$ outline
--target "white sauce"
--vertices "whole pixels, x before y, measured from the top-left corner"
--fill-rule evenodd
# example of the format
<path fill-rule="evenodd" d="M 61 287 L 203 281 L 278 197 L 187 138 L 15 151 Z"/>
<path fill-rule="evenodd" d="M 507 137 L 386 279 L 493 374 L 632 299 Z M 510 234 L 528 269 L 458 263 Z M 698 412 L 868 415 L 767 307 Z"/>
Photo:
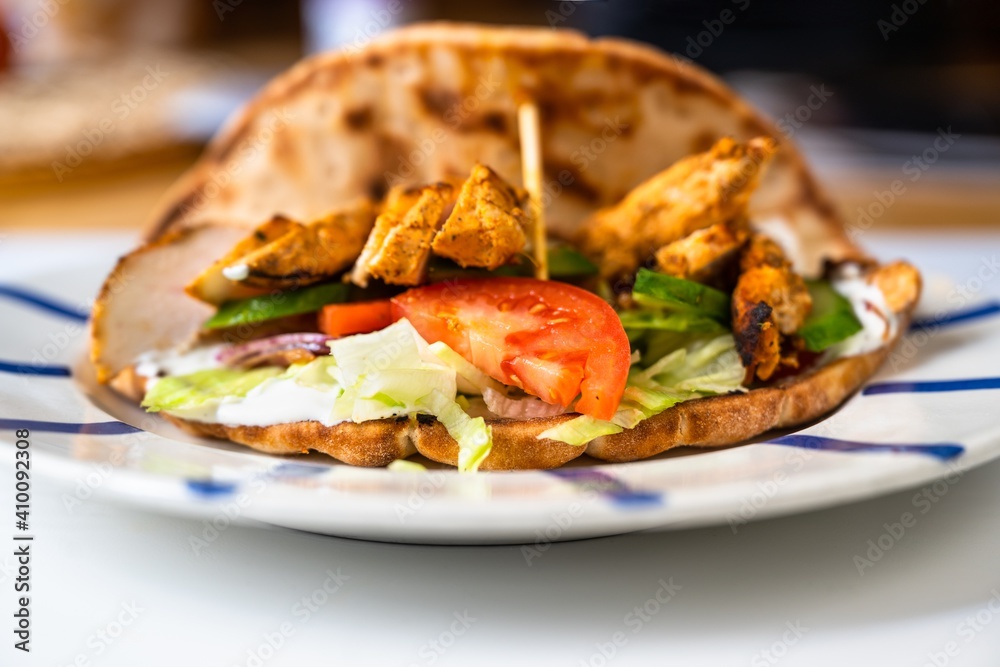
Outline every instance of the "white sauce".
<path fill-rule="evenodd" d="M 863 329 L 849 338 L 829 348 L 827 354 L 829 358 L 854 356 L 873 351 L 883 346 L 896 335 L 899 326 L 898 317 L 890 310 L 880 289 L 863 278 L 857 265 L 850 264 L 844 266 L 831 282 L 834 289 L 850 301 Z"/>
<path fill-rule="evenodd" d="M 225 344 L 198 347 L 187 351 L 157 351 L 144 353 L 135 360 L 135 368 L 136 374 L 143 377 L 152 378 L 165 375 L 183 375 L 193 373 L 198 371 L 221 367 L 221 363 L 216 358 L 219 352 L 225 348 Z"/>
<path fill-rule="evenodd" d="M 269 380 L 252 390 L 243 398 L 227 398 L 214 410 L 209 409 L 210 414 L 200 415 L 194 418 L 187 415 L 178 415 L 197 420 L 234 425 L 264 426 L 302 421 L 317 421 L 329 426 L 340 421 L 331 418 L 334 402 L 341 392 L 340 387 L 327 390 L 321 390 L 299 384 L 291 378 Z"/>
<path fill-rule="evenodd" d="M 249 275 L 249 270 L 247 265 L 243 264 L 238 264 L 229 266 L 222 269 L 222 273 L 224 277 L 232 281 L 241 281 L 246 279 Z"/>

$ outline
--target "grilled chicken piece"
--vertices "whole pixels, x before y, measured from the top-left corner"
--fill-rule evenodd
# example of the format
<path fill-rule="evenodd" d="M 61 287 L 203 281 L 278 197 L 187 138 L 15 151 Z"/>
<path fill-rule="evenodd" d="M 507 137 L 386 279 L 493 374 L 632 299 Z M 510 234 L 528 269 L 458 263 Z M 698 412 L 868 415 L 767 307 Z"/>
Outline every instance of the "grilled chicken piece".
<path fill-rule="evenodd" d="M 491 270 L 509 262 L 524 248 L 526 242 L 525 229 L 528 223 L 527 217 L 522 207 L 524 196 L 485 165 L 476 164 L 459 192 L 454 208 L 432 244 L 435 255 L 451 259 L 463 267 L 481 267 Z"/>
<path fill-rule="evenodd" d="M 719 223 L 692 233 L 688 236 L 662 247 L 656 254 L 658 267 L 661 272 L 680 278 L 706 283 L 716 283 L 722 274 L 729 273 L 728 269 L 733 268 L 740 252 L 748 236 L 747 222 L 741 219 L 723 223 Z"/>
<path fill-rule="evenodd" d="M 245 266 L 247 275 L 240 282 L 245 285 L 269 290 L 308 285 L 332 277 L 349 267 L 359 255 L 375 219 L 375 208 L 370 202 L 365 201 L 356 206 L 334 212 L 319 220 L 306 224 L 293 223 L 291 230 L 271 243 L 244 256 L 235 266 Z"/>
<path fill-rule="evenodd" d="M 303 224 L 278 216 L 260 226 L 234 246 L 226 255 L 214 263 L 184 289 L 188 294 L 205 302 L 218 305 L 225 301 L 258 295 L 274 289 L 283 289 L 311 284 L 332 277 L 350 265 L 358 255 L 375 218 L 375 207 L 367 200 L 356 206 L 335 212 L 308 224 Z"/>
<path fill-rule="evenodd" d="M 685 237 L 697 230 L 743 216 L 750 196 L 756 187 L 764 167 L 777 150 L 776 141 L 767 137 L 758 137 L 744 144 L 729 138 L 720 139 L 709 151 L 685 158 L 636 187 L 618 204 L 598 211 L 584 224 L 580 241 L 585 251 L 598 258 L 604 277 L 615 277 L 631 273 L 659 248 Z"/>
<path fill-rule="evenodd" d="M 98 381 L 106 382 L 134 363 L 140 354 L 152 351 L 174 349 L 191 341 L 205 320 L 212 315 L 214 309 L 202 301 L 190 298 L 181 288 L 218 255 L 220 249 L 237 243 L 245 231 L 227 226 L 199 226 L 184 228 L 143 246 L 121 258 L 97 297 L 92 314 L 91 358 L 96 368 Z"/>
<path fill-rule="evenodd" d="M 911 265 L 905 262 L 897 261 L 879 268 L 872 274 L 870 281 L 879 288 L 886 298 L 886 305 L 894 312 L 900 312 L 919 298 L 921 281 L 919 272 Z"/>
<path fill-rule="evenodd" d="M 454 202 L 454 188 L 447 184 L 440 183 L 433 185 L 411 189 L 397 188 L 390 192 L 384 209 L 377 219 L 351 274 L 352 282 L 366 287 L 370 276 L 378 278 L 389 284 L 402 285 L 417 285 L 423 280 L 434 237 L 443 224 L 445 211 Z"/>
<path fill-rule="evenodd" d="M 216 261 L 185 287 L 185 291 L 191 296 L 207 303 L 218 305 L 227 300 L 246 298 L 260 294 L 262 290 L 229 280 L 224 274 L 224 270 L 240 261 L 246 255 L 266 246 L 292 230 L 296 223 L 281 217 L 277 217 L 261 225 L 250 235 L 242 239 L 224 256 Z"/>
<path fill-rule="evenodd" d="M 784 336 L 790 336 L 799 329 L 812 308 L 812 301 L 803 279 L 795 273 L 780 247 L 768 237 L 758 233 L 753 234 L 741 257 L 741 273 L 732 296 L 733 329 L 741 359 L 748 372 L 748 381 L 755 376 L 763 381 L 769 379 L 781 362 L 795 364 L 794 358 L 782 360 L 780 351 Z"/>

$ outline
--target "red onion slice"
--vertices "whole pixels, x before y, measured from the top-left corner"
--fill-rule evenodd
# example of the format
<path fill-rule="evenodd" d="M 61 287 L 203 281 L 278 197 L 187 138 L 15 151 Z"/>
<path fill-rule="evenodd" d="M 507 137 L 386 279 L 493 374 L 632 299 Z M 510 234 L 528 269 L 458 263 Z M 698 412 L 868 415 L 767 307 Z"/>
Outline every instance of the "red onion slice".
<path fill-rule="evenodd" d="M 510 398 L 486 386 L 483 390 L 483 399 L 490 411 L 500 417 L 509 418 L 526 419 L 556 416 L 564 413 L 568 410 L 561 406 L 547 403 L 536 397 Z"/>
<path fill-rule="evenodd" d="M 277 365 L 289 365 L 296 355 L 287 353 L 301 352 L 316 356 L 329 354 L 327 343 L 332 337 L 320 333 L 304 332 L 278 335 L 254 340 L 238 345 L 225 348 L 217 354 L 217 360 L 224 365 L 244 368 L 262 365 L 268 361 Z"/>

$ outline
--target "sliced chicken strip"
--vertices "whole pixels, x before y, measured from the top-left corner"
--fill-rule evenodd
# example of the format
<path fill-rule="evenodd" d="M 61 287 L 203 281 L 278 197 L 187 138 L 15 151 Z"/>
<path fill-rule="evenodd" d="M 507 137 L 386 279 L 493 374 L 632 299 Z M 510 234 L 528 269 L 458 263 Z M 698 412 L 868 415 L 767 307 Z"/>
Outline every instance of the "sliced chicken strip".
<path fill-rule="evenodd" d="M 584 250 L 599 260 L 604 277 L 615 277 L 631 273 L 659 248 L 685 237 L 695 231 L 742 216 L 764 168 L 777 149 L 776 141 L 767 137 L 758 137 L 744 144 L 728 138 L 721 139 L 707 152 L 685 158 L 636 187 L 619 204 L 597 211 L 585 224 L 580 238 Z"/>
<path fill-rule="evenodd" d="M 331 278 L 349 267 L 358 257 L 372 228 L 376 214 L 374 206 L 367 199 L 351 207 L 333 212 L 321 219 L 305 224 L 294 223 L 290 231 L 269 244 L 242 257 L 232 268 L 246 267 L 246 277 L 241 280 L 242 284 L 263 289 L 286 289 L 310 284 Z"/>
<path fill-rule="evenodd" d="M 352 273 L 352 281 L 363 286 L 367 285 L 369 275 L 390 284 L 399 285 L 418 285 L 425 277 L 426 266 L 431 252 L 431 243 L 444 222 L 446 209 L 454 203 L 454 188 L 448 184 L 441 183 L 420 188 L 391 192 L 385 208 L 378 218 Z"/>
<path fill-rule="evenodd" d="M 257 227 L 254 232 L 242 239 L 224 256 L 213 263 L 185 287 L 185 291 L 191 296 L 207 303 L 218 305 L 228 300 L 245 298 L 259 294 L 263 291 L 231 280 L 224 275 L 230 267 L 238 264 L 244 256 L 265 246 L 291 231 L 298 224 L 281 217 L 277 217 Z"/>
<path fill-rule="evenodd" d="M 741 258 L 741 273 L 732 296 L 733 330 L 743 365 L 748 369 L 748 377 L 768 380 L 781 362 L 781 350 L 782 336 L 790 336 L 799 329 L 812 308 L 812 300 L 803 279 L 795 273 L 780 247 L 769 238 L 761 234 L 753 234 Z"/>
<path fill-rule="evenodd" d="M 462 186 L 452 211 L 442 228 L 433 241 L 432 247 L 435 254 L 452 260 L 464 267 L 481 267 L 491 270 L 509 262 L 524 249 L 526 242 L 525 228 L 528 224 L 527 216 L 522 207 L 525 196 L 487 167 L 477 164 Z"/>
<path fill-rule="evenodd" d="M 658 250 L 656 256 L 658 267 L 661 272 L 680 278 L 706 283 L 715 283 L 723 273 L 728 273 L 733 267 L 748 236 L 747 222 L 741 220 L 719 223 L 693 233 Z"/>

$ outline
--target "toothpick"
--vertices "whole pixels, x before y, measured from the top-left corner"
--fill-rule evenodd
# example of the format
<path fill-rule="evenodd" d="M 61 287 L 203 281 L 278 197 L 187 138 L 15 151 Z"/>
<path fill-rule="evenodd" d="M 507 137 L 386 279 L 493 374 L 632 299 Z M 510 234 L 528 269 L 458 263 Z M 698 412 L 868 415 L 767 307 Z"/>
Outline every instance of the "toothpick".
<path fill-rule="evenodd" d="M 535 264 L 535 277 L 544 280 L 549 278 L 547 255 L 546 230 L 542 202 L 542 163 L 538 107 L 533 102 L 525 102 L 518 107 L 518 122 L 522 163 L 522 179 L 529 198 L 529 214 L 532 221 L 532 233 Z"/>

